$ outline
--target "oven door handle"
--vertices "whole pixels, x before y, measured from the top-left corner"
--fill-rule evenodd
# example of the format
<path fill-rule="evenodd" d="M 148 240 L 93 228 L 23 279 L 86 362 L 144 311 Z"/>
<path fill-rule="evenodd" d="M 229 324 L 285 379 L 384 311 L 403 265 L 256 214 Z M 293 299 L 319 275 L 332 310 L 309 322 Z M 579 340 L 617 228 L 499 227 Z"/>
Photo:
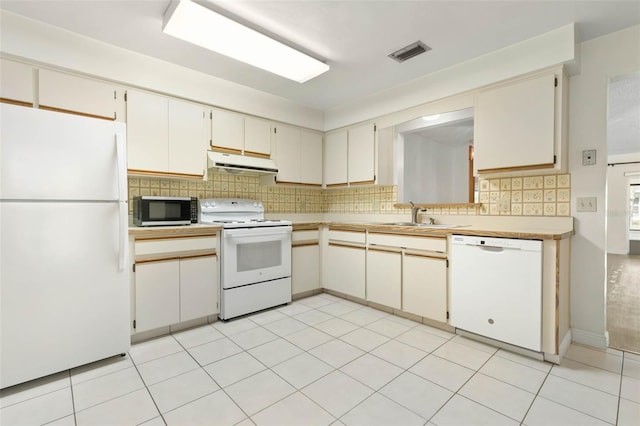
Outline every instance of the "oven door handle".
<path fill-rule="evenodd" d="M 266 229 L 267 228 L 236 229 L 224 230 L 223 234 L 225 238 L 252 237 L 275 236 L 288 236 L 291 232 L 291 228 L 287 227 L 283 228 L 281 227 L 277 230 L 272 228 Z"/>

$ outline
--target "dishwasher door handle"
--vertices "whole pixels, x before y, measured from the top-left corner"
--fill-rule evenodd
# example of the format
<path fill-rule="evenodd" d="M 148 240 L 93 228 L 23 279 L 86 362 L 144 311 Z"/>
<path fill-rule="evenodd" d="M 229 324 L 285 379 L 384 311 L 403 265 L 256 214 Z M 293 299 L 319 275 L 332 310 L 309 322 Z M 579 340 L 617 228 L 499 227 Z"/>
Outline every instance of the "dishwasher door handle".
<path fill-rule="evenodd" d="M 504 251 L 504 248 L 502 247 L 488 246 L 477 246 L 480 248 L 485 251 L 496 252 L 500 252 Z"/>

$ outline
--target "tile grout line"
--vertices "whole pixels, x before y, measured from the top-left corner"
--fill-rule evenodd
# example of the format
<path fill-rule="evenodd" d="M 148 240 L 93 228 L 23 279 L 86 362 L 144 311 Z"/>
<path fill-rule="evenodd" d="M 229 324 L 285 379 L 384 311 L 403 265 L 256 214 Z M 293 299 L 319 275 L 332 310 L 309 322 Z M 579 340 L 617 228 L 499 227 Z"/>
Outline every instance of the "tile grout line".
<path fill-rule="evenodd" d="M 152 394 L 146 382 L 142 376 L 138 368 L 138 366 L 134 360 L 133 357 L 130 356 L 133 366 L 138 374 L 147 392 L 153 403 L 156 408 L 157 412 L 160 416 L 165 425 L 167 425 L 167 423 Z M 152 417 L 151 419 L 144 420 L 147 421 L 152 420 L 152 419 L 156 417 Z M 171 336 L 173 339 L 177 341 L 173 336 Z M 163 357 L 158 358 L 159 359 Z"/>

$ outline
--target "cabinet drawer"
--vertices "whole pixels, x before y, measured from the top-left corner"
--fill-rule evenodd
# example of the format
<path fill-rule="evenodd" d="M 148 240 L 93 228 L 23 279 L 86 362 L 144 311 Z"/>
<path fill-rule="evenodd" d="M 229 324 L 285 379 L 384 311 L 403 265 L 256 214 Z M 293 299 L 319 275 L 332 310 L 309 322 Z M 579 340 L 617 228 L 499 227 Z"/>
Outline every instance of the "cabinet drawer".
<path fill-rule="evenodd" d="M 365 243 L 365 233 L 361 232 L 341 231 L 329 230 L 329 241 L 338 241 L 354 243 L 363 244 Z"/>
<path fill-rule="evenodd" d="M 401 247 L 409 249 L 424 250 L 441 252 L 446 253 L 446 238 L 424 237 L 404 236 L 370 233 L 368 237 L 368 243 L 371 244 L 395 247 Z"/>
<path fill-rule="evenodd" d="M 319 231 L 317 230 L 307 230 L 295 231 L 295 229 L 292 233 L 292 242 L 299 241 L 314 240 L 318 240 L 319 238 Z"/>
<path fill-rule="evenodd" d="M 135 243 L 135 256 L 173 252 L 214 249 L 215 250 L 217 246 L 217 238 L 209 236 L 203 237 L 171 237 L 137 240 Z"/>

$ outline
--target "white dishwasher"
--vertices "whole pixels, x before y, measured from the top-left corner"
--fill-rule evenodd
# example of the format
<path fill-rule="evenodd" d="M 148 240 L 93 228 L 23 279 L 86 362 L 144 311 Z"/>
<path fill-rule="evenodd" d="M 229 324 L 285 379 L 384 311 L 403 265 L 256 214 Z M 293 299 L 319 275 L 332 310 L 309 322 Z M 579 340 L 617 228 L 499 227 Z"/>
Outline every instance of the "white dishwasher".
<path fill-rule="evenodd" d="M 473 236 L 453 235 L 451 240 L 450 267 L 450 323 L 457 328 L 504 342 L 536 351 L 541 351 L 542 314 L 542 241 Z"/>

